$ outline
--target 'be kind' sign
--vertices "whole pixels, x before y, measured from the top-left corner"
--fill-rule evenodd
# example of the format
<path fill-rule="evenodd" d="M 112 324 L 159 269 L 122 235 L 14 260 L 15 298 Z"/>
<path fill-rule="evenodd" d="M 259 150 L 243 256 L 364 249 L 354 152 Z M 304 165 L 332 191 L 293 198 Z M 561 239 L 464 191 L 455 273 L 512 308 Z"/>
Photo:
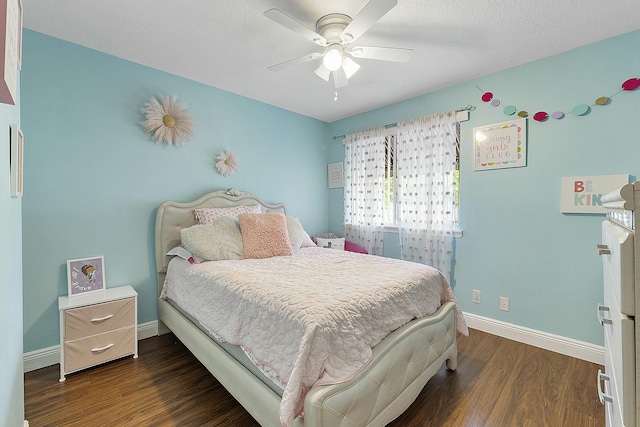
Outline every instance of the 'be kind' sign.
<path fill-rule="evenodd" d="M 602 206 L 602 196 L 624 185 L 629 183 L 629 174 L 622 174 L 618 175 L 593 176 L 571 177 L 562 177 L 562 188 L 561 213 L 605 213 L 606 211 Z"/>

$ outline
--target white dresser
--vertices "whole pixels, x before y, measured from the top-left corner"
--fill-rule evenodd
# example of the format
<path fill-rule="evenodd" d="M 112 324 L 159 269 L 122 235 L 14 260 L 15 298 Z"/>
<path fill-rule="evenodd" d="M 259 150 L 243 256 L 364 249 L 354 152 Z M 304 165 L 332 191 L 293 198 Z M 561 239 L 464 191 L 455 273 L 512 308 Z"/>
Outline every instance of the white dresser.
<path fill-rule="evenodd" d="M 598 393 L 601 401 L 605 406 L 607 426 L 616 427 L 640 427 L 639 380 L 636 376 L 636 372 L 640 372 L 640 352 L 638 348 L 640 341 L 634 319 L 639 306 L 640 291 L 636 293 L 636 283 L 640 284 L 640 239 L 634 239 L 637 222 L 635 211 L 635 199 L 640 203 L 640 182 L 626 185 L 602 198 L 604 206 L 607 210 L 607 218 L 602 224 L 602 242 L 598 246 L 598 253 L 602 256 L 604 291 L 604 302 L 597 307 L 597 316 L 604 330 L 605 358 L 605 370 L 598 373 Z"/>

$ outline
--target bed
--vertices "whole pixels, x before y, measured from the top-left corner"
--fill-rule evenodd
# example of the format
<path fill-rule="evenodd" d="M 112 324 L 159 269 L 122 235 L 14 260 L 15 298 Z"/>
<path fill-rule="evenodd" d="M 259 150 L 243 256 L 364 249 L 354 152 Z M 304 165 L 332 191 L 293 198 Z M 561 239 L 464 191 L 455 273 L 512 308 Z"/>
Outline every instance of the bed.
<path fill-rule="evenodd" d="M 172 331 L 198 359 L 252 416 L 263 426 L 317 427 L 322 426 L 384 426 L 404 412 L 413 402 L 429 379 L 446 363 L 448 369 L 455 370 L 457 363 L 456 330 L 465 331 L 466 325 L 452 295 L 443 303 L 439 302 L 433 314 L 415 319 L 394 330 L 373 347 L 368 361 L 345 380 L 325 381 L 327 385 L 316 385 L 305 391 L 301 405 L 303 409 L 302 416 L 288 417 L 282 415 L 283 397 L 282 384 L 273 384 L 255 368 L 236 346 L 214 340 L 211 331 L 162 293 L 169 264 L 175 258 L 166 254 L 181 243 L 181 230 L 194 225 L 194 209 L 206 208 L 259 207 L 259 212 L 286 214 L 285 205 L 267 203 L 251 193 L 221 190 L 207 194 L 192 202 L 164 202 L 158 207 L 155 230 L 158 283 L 158 312 L 160 333 Z M 328 249 L 308 248 L 307 253 L 328 258 Z M 372 256 L 358 254 L 353 256 L 368 257 Z M 181 259 L 184 268 L 188 268 Z"/>

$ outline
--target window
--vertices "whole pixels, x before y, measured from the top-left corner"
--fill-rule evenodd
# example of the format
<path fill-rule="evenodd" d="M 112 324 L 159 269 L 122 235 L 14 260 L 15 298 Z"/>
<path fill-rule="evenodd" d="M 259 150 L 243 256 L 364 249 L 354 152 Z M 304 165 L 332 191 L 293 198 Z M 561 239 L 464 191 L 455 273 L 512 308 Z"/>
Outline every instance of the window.
<path fill-rule="evenodd" d="M 395 159 L 397 137 L 396 136 L 396 126 L 386 128 L 385 147 L 385 174 L 384 197 L 384 221 L 388 229 L 397 227 L 397 208 L 394 202 L 395 188 L 395 180 L 396 172 L 395 168 L 396 164 Z M 453 177 L 455 181 L 455 207 L 454 212 L 455 222 L 458 223 L 459 217 L 459 198 L 460 176 L 459 172 L 460 164 L 460 126 L 458 122 L 456 125 L 456 142 L 455 173 Z"/>
<path fill-rule="evenodd" d="M 379 255 L 383 253 L 384 233 L 391 228 L 396 229 L 399 235 L 401 259 L 431 265 L 450 278 L 453 255 L 453 239 L 456 235 L 458 215 L 459 161 L 459 134 L 458 115 L 454 110 L 399 122 L 394 128 L 378 127 L 345 135 L 345 188 L 344 192 L 345 238 L 365 248 L 369 253 Z"/>

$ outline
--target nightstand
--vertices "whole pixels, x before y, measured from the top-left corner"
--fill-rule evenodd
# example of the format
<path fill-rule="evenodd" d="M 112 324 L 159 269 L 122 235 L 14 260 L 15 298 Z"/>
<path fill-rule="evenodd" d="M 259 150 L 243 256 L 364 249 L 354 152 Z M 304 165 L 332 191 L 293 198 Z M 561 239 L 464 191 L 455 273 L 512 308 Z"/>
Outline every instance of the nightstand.
<path fill-rule="evenodd" d="M 74 372 L 130 355 L 138 358 L 137 327 L 137 292 L 130 286 L 123 286 L 71 297 L 59 297 L 58 302 L 60 317 L 60 382 L 65 381 L 65 375 Z"/>

